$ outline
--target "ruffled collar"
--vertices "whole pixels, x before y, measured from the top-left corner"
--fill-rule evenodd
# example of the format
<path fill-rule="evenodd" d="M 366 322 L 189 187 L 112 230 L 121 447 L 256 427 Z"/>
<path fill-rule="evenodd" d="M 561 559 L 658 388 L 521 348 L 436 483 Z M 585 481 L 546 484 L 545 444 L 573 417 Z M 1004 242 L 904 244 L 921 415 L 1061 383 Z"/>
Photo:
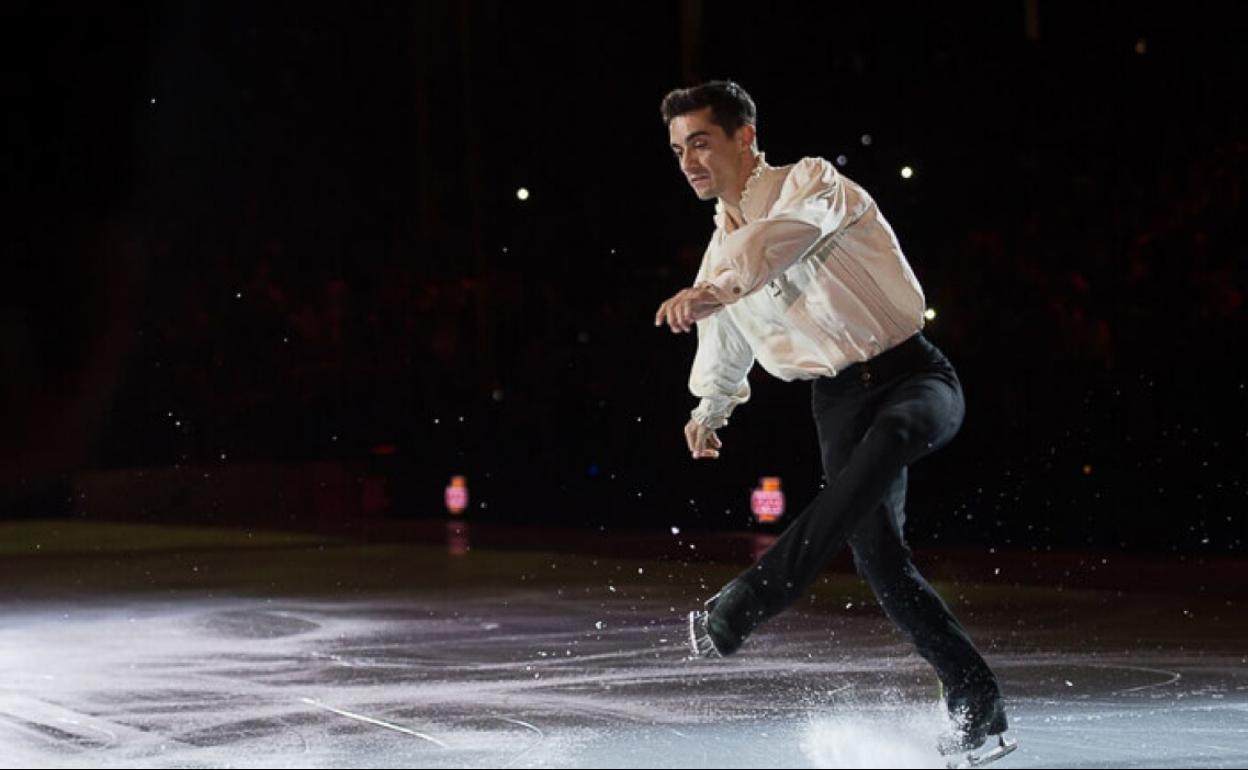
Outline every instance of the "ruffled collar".
<path fill-rule="evenodd" d="M 756 165 L 745 182 L 740 201 L 740 209 L 747 222 L 760 218 L 765 212 L 755 211 L 752 205 L 752 198 L 765 174 L 772 167 L 767 163 L 765 153 L 761 152 L 757 156 Z M 717 201 L 715 212 L 715 220 L 718 226 L 724 226 L 725 218 L 725 206 L 722 199 Z"/>

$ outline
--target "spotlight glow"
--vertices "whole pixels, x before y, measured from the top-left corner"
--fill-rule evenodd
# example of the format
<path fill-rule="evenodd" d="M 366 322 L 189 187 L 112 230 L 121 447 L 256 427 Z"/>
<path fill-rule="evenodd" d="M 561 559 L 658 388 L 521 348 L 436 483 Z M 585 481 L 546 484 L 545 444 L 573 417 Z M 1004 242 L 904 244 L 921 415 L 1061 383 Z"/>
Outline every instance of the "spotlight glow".
<path fill-rule="evenodd" d="M 903 179 L 911 179 L 914 175 L 914 170 L 909 166 L 905 166 L 901 168 L 900 174 Z"/>
<path fill-rule="evenodd" d="M 937 311 L 933 308 L 928 308 L 924 314 L 926 320 L 931 321 L 935 320 L 937 316 Z"/>
<path fill-rule="evenodd" d="M 516 193 L 516 197 L 521 201 L 527 201 L 530 197 L 530 193 L 528 189 L 523 187 L 518 189 Z"/>

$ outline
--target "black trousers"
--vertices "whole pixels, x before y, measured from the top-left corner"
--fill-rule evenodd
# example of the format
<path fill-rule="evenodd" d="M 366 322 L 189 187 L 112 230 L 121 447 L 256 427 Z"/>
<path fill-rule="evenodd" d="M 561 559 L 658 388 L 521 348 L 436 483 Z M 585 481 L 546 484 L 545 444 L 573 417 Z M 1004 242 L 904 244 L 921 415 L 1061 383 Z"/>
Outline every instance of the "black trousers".
<path fill-rule="evenodd" d="M 772 617 L 803 596 L 829 561 L 848 542 L 859 574 L 867 580 L 886 613 L 936 671 L 947 689 L 996 689 L 996 679 L 954 615 L 916 568 L 904 536 L 907 466 L 948 443 L 961 427 L 965 412 L 962 388 L 954 369 L 945 356 L 920 333 L 868 362 L 844 369 L 836 378 L 821 378 L 813 382 L 812 404 L 828 484 L 753 567 L 737 578 L 747 583 L 764 605 L 763 617 Z"/>

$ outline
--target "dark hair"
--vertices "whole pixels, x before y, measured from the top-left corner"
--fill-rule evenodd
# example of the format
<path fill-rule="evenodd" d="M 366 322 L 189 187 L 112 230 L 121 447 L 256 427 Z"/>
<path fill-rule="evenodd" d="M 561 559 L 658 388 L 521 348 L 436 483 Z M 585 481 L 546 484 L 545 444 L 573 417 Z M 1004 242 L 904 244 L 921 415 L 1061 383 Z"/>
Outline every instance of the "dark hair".
<path fill-rule="evenodd" d="M 722 128 L 731 138 L 742 125 L 756 125 L 757 112 L 754 102 L 742 87 L 733 81 L 716 80 L 692 87 L 676 89 L 667 94 L 661 103 L 661 113 L 665 124 L 670 124 L 676 117 L 711 106 L 711 121 Z"/>

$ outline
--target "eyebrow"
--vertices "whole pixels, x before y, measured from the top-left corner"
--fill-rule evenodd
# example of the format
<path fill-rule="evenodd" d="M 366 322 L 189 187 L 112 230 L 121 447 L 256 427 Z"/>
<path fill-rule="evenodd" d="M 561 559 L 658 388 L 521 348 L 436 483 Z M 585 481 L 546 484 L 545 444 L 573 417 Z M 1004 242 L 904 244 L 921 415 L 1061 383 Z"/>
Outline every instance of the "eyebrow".
<path fill-rule="evenodd" d="M 688 144 L 697 138 L 704 136 L 710 136 L 710 132 L 705 130 L 701 130 L 693 133 L 686 137 L 685 143 Z M 669 147 L 674 148 L 680 148 L 681 145 L 672 142 Z"/>

